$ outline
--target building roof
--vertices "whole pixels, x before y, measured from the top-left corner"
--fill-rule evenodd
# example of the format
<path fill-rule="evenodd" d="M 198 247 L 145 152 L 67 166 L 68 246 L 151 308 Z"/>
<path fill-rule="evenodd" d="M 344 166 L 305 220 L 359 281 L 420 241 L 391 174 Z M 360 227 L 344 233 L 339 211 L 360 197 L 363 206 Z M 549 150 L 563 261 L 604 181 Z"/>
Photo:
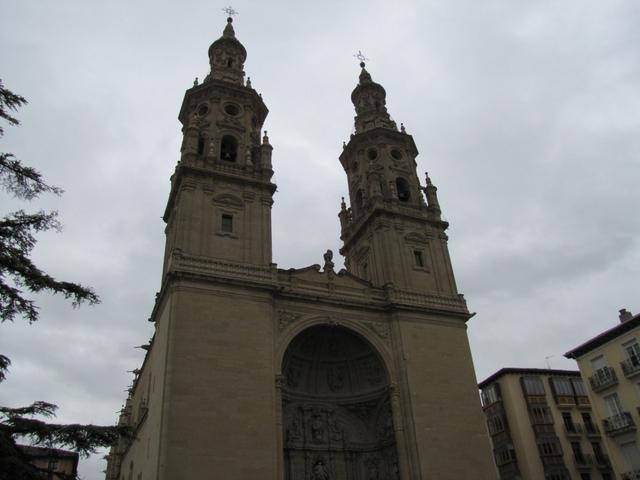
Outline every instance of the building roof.
<path fill-rule="evenodd" d="M 564 354 L 566 358 L 576 359 L 581 356 L 625 333 L 639 326 L 640 326 L 640 314 L 637 314 L 630 319 L 611 328 L 592 338 L 586 342 Z"/>
<path fill-rule="evenodd" d="M 519 368 L 507 367 L 499 370 L 478 384 L 478 388 L 484 388 L 501 377 L 509 374 L 530 375 L 561 376 L 573 376 L 580 377 L 580 372 L 576 370 L 542 369 L 538 368 Z"/>
<path fill-rule="evenodd" d="M 34 458 L 36 457 L 41 458 L 45 457 L 48 458 L 78 458 L 79 454 L 75 452 L 60 449 L 43 447 L 32 446 L 24 445 L 17 445 L 20 451 L 29 457 Z"/>

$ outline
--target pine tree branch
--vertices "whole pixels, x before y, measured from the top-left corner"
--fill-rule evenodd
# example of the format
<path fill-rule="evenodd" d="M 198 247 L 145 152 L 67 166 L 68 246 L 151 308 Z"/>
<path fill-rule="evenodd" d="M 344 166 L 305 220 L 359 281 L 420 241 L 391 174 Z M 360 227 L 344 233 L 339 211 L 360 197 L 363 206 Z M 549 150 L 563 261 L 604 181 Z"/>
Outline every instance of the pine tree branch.
<path fill-rule="evenodd" d="M 51 424 L 37 419 L 27 418 L 20 416 L 11 416 L 0 424 L 9 431 L 11 436 L 27 437 L 35 446 L 49 446 L 54 445 L 64 448 L 68 448 L 84 456 L 94 453 L 97 448 L 110 447 L 120 436 L 131 437 L 131 432 L 129 428 L 114 426 L 104 426 L 72 424 Z"/>
<path fill-rule="evenodd" d="M 8 372 L 8 368 L 11 363 L 10 359 L 4 355 L 0 354 L 0 382 L 4 381 L 6 377 L 6 373 Z"/>
<path fill-rule="evenodd" d="M 10 111 L 17 111 L 17 109 L 27 103 L 27 100 L 23 97 L 14 93 L 9 90 L 5 89 L 0 78 L 0 117 L 6 120 L 10 125 L 19 125 L 19 121 L 8 113 Z M 2 136 L 4 132 L 3 128 L 0 125 L 0 136 Z"/>
<path fill-rule="evenodd" d="M 72 299 L 72 304 L 75 308 L 85 301 L 91 305 L 99 303 L 99 298 L 92 289 L 78 284 L 57 280 L 41 270 L 30 260 L 29 255 L 36 242 L 34 232 L 61 228 L 57 218 L 57 212 L 48 213 L 41 211 L 34 214 L 27 214 L 21 210 L 0 219 L 0 322 L 13 319 L 19 315 L 24 316 L 30 323 L 38 320 L 38 310 L 33 301 L 25 298 L 22 291 L 18 287 L 24 286 L 31 292 L 47 291 L 53 294 L 60 294 L 68 299 Z M 13 280 L 14 285 L 8 285 L 7 276 Z"/>
<path fill-rule="evenodd" d="M 13 408 L 0 406 L 0 414 L 7 418 L 38 415 L 49 417 L 55 417 L 55 412 L 58 408 L 57 405 L 42 401 L 37 401 L 26 407 L 21 407 Z"/>
<path fill-rule="evenodd" d="M 13 194 L 14 197 L 29 200 L 33 199 L 42 193 L 53 193 L 60 196 L 64 191 L 58 187 L 49 185 L 42 180 L 42 175 L 34 168 L 25 166 L 10 153 L 0 153 L 0 185 L 7 191 Z"/>

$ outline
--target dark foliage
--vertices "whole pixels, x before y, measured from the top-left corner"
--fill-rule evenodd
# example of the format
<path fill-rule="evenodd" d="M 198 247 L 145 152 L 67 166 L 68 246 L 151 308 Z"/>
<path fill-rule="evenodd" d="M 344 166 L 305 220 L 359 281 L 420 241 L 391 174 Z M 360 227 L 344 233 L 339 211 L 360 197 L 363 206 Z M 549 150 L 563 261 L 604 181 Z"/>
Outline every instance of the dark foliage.
<path fill-rule="evenodd" d="M 78 284 L 57 280 L 38 268 L 29 257 L 36 243 L 35 233 L 60 228 L 56 212 L 39 211 L 31 214 L 20 210 L 0 217 L 0 323 L 20 316 L 31 323 L 39 319 L 39 310 L 33 300 L 25 297 L 23 290 L 60 294 L 71 300 L 74 307 L 84 302 L 95 305 L 100 299 L 91 289 Z M 29 459 L 18 447 L 15 440 L 30 441 L 33 445 L 68 448 L 83 455 L 93 453 L 97 448 L 110 446 L 121 435 L 127 437 L 131 434 L 126 428 L 71 424 L 53 424 L 34 417 L 49 418 L 54 417 L 57 406 L 42 400 L 25 407 L 12 408 L 0 406 L 0 480 L 17 479 L 31 480 L 47 478 L 46 474 L 29 463 Z M 61 188 L 46 184 L 38 171 L 23 164 L 10 153 L 0 153 L 0 187 L 15 198 L 30 200 L 44 193 L 62 194 Z M 20 125 L 12 113 L 25 104 L 26 100 L 6 89 L 0 79 L 0 117 L 12 125 Z M 10 362 L 9 358 L 0 354 L 0 382 L 4 381 Z M 0 125 L 0 138 L 5 132 Z"/>

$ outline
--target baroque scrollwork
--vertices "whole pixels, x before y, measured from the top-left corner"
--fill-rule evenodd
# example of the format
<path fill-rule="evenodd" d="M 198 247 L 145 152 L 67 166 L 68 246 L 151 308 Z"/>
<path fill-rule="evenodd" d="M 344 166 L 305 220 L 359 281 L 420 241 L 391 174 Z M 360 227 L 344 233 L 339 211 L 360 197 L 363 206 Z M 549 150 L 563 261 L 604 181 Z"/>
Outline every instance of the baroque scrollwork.
<path fill-rule="evenodd" d="M 278 330 L 281 331 L 285 330 L 289 325 L 297 320 L 301 317 L 301 314 L 294 313 L 286 310 L 280 310 L 278 313 Z"/>

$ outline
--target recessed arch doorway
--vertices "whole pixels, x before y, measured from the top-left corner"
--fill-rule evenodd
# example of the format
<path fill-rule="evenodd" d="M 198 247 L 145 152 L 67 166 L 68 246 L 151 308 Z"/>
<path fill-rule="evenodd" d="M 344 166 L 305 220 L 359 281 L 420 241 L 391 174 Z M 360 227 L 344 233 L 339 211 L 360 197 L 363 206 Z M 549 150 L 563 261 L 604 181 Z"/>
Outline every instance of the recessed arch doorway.
<path fill-rule="evenodd" d="M 369 342 L 359 335 L 344 327 L 329 325 L 316 325 L 303 330 L 290 343 L 283 357 L 282 409 L 284 472 L 284 480 L 394 480 L 400 478 L 396 441 L 390 402 L 390 388 L 389 375 L 379 355 Z"/>

